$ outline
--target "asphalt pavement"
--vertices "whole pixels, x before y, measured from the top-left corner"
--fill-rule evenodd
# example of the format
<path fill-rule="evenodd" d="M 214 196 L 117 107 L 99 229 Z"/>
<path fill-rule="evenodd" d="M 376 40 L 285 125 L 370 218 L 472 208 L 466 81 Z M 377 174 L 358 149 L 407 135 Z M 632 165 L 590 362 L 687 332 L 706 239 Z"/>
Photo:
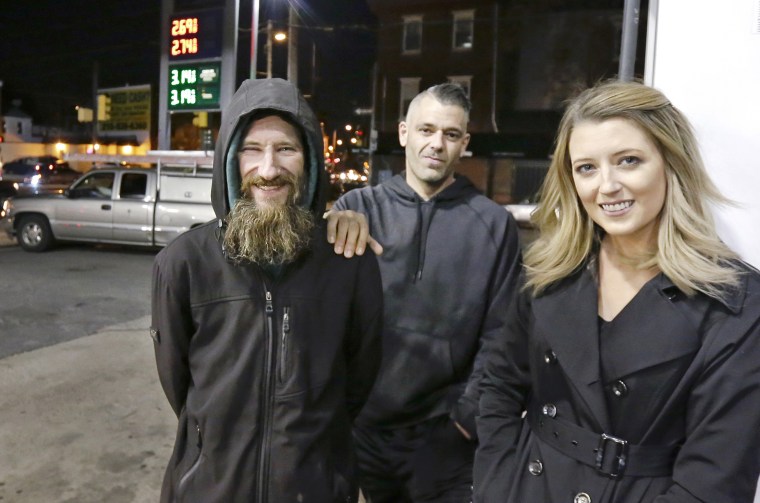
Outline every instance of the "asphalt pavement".
<path fill-rule="evenodd" d="M 158 382 L 149 330 L 149 316 L 107 327 L 91 335 L 0 359 L 0 503 L 149 503 L 158 501 L 163 472 L 170 456 L 176 429 L 176 419 L 165 398 Z M 15 242 L 0 232 L 0 247 L 16 246 Z"/>

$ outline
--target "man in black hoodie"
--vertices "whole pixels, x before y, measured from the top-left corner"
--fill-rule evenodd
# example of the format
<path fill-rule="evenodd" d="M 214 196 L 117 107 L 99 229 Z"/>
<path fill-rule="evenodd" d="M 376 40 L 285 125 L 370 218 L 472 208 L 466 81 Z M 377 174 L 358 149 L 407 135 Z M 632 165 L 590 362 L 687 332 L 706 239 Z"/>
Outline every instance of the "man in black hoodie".
<path fill-rule="evenodd" d="M 411 103 L 405 120 L 399 124 L 399 139 L 406 153 L 406 171 L 381 185 L 348 192 L 334 204 L 333 210 L 352 210 L 366 215 L 370 233 L 383 247 L 379 260 L 384 292 L 383 352 L 380 374 L 355 428 L 362 491 L 371 503 L 438 502 L 465 503 L 471 499 L 472 465 L 477 440 L 474 419 L 478 404 L 484 343 L 502 329 L 509 299 L 515 291 L 520 264 L 517 224 L 506 210 L 481 194 L 465 177 L 454 174 L 454 166 L 465 151 L 470 137 L 467 131 L 470 103 L 460 86 L 443 83 L 420 93 Z"/>
<path fill-rule="evenodd" d="M 351 426 L 371 390 L 379 364 L 382 293 L 376 257 L 370 254 L 350 260 L 336 254 L 323 238 L 326 230 L 323 218 L 327 185 L 324 179 L 322 137 L 318 121 L 296 88 L 282 79 L 244 81 L 225 110 L 215 153 L 211 200 L 218 219 L 182 234 L 157 255 L 153 271 L 152 332 L 160 381 L 179 422 L 174 450 L 165 474 L 160 501 L 209 503 L 356 502 L 358 495 Z"/>

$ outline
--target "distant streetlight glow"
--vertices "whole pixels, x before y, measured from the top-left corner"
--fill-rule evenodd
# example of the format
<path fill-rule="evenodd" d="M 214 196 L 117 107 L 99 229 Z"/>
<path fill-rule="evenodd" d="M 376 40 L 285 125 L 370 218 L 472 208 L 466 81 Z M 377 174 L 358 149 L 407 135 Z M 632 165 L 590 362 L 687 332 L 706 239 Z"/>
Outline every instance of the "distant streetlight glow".
<path fill-rule="evenodd" d="M 281 42 L 287 39 L 287 34 L 283 32 L 276 32 L 274 35 L 274 39 L 279 42 Z"/>
<path fill-rule="evenodd" d="M 348 125 L 345 125 L 345 129 L 346 131 L 350 131 L 352 130 L 352 126 L 350 124 L 346 124 Z"/>

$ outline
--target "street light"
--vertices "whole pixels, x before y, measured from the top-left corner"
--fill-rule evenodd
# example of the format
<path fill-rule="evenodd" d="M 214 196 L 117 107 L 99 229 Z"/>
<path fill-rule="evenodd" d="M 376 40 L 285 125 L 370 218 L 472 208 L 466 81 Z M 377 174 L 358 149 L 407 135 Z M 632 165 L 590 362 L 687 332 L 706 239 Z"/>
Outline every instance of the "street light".
<path fill-rule="evenodd" d="M 297 64 L 298 60 L 297 49 L 297 32 L 295 28 L 297 20 L 297 15 L 293 4 L 289 1 L 288 35 L 278 32 L 274 39 L 280 42 L 288 39 L 288 56 L 287 79 L 297 85 Z M 251 60 L 250 75 L 251 79 L 257 79 L 257 50 L 259 27 L 259 14 L 260 0 L 252 0 L 252 19 L 250 56 Z M 267 23 L 267 77 L 271 79 L 272 73 L 271 67 L 272 37 L 272 30 L 271 19 Z"/>
<path fill-rule="evenodd" d="M 267 78 L 272 78 L 272 53 L 273 41 L 277 41 L 280 42 L 286 40 L 287 36 L 284 32 L 279 31 L 275 33 L 273 27 L 272 21 L 271 19 L 267 21 L 267 46 L 266 44 L 267 52 Z"/>

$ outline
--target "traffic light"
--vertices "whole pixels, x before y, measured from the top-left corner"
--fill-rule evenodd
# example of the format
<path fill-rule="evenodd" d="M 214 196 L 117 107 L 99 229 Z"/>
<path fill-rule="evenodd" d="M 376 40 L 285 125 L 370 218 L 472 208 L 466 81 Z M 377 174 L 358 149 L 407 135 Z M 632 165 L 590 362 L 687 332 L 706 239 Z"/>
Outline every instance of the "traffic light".
<path fill-rule="evenodd" d="M 111 99 L 110 95 L 106 94 L 98 94 L 97 99 L 97 117 L 98 121 L 106 121 L 110 120 L 111 114 Z"/>

